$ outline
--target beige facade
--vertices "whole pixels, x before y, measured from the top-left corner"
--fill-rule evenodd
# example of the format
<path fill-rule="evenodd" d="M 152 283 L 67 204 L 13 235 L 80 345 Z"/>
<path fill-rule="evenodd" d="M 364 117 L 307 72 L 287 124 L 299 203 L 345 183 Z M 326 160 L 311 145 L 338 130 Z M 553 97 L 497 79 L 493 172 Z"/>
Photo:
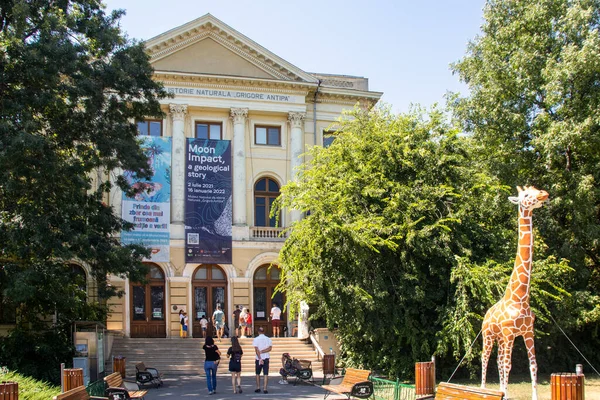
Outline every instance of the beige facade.
<path fill-rule="evenodd" d="M 345 109 L 353 108 L 357 103 L 364 107 L 372 107 L 383 93 L 368 91 L 368 80 L 360 77 L 307 73 L 292 65 L 209 14 L 146 41 L 146 45 L 157 78 L 174 97 L 163 101 L 163 110 L 167 116 L 162 122 L 162 136 L 173 137 L 171 205 L 170 262 L 153 264 L 163 276 L 164 310 L 158 331 L 144 328 L 143 321 L 133 321 L 132 283 L 125 279 L 110 277 L 112 285 L 124 289 L 125 296 L 108 300 L 111 310 L 107 323 L 108 330 L 121 332 L 127 336 L 178 336 L 180 327 L 178 314 L 181 309 L 189 312 L 192 334 L 199 335 L 199 325 L 191 323 L 198 316 L 194 299 L 197 294 L 218 291 L 223 295 L 228 326 L 233 326 L 232 312 L 236 304 L 250 307 L 258 327 L 268 316 L 254 310 L 255 296 L 270 296 L 278 274 L 273 268 L 265 273 L 264 267 L 276 262 L 284 240 L 277 235 L 285 228 L 262 226 L 256 223 L 255 184 L 263 178 L 272 179 L 280 188 L 294 178 L 294 168 L 304 161 L 301 156 L 309 146 L 323 145 L 323 136 Z M 196 122 L 219 124 L 223 140 L 231 140 L 233 175 L 233 252 L 231 264 L 210 265 L 186 264 L 184 254 L 184 189 L 182 180 L 185 150 L 183 146 L 185 138 L 194 138 Z M 256 144 L 255 129 L 263 126 L 279 128 L 280 140 L 278 145 Z M 299 218 L 299 212 L 287 211 L 281 218 L 281 226 L 286 227 Z M 114 191 L 108 200 L 117 212 L 121 209 L 121 192 Z M 160 292 L 161 278 L 158 274 L 145 290 Z M 200 266 L 210 279 L 194 277 Z M 285 318 L 290 325 L 294 317 L 286 314 Z"/>

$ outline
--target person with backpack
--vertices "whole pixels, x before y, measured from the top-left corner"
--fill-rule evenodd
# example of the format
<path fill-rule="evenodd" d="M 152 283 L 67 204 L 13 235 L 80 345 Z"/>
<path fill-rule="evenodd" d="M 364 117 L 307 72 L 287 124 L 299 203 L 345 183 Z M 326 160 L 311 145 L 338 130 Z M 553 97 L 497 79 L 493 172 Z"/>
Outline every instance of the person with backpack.
<path fill-rule="evenodd" d="M 179 310 L 180 328 L 180 337 L 183 338 L 183 330 L 184 320 L 184 316 L 183 313 L 185 312 L 181 309 Z"/>
<path fill-rule="evenodd" d="M 227 355 L 230 359 L 229 364 L 229 370 L 231 373 L 232 383 L 233 389 L 233 393 L 242 393 L 241 382 L 241 362 L 243 351 L 236 336 L 232 336 L 231 339 L 232 346 L 227 350 Z"/>
<path fill-rule="evenodd" d="M 182 326 L 182 338 L 187 338 L 188 328 L 188 323 L 189 319 L 188 318 L 187 313 L 184 312 L 183 315 L 183 319 L 181 320 Z"/>

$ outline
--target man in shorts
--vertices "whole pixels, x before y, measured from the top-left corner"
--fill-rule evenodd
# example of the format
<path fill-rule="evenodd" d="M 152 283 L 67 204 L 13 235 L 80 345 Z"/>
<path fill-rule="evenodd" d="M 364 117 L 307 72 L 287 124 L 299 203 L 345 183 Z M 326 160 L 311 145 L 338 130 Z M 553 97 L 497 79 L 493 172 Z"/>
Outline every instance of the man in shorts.
<path fill-rule="evenodd" d="M 281 310 L 278 306 L 277 303 L 273 303 L 273 306 L 270 313 L 271 320 L 273 332 L 273 337 L 280 337 L 280 326 Z"/>
<path fill-rule="evenodd" d="M 221 339 L 223 335 L 224 323 L 224 314 L 222 310 L 221 309 L 220 305 L 217 305 L 216 309 L 213 314 L 212 319 L 213 324 L 215 328 L 219 342 L 221 342 Z"/>
<path fill-rule="evenodd" d="M 256 353 L 255 362 L 256 386 L 255 392 L 260 393 L 260 373 L 263 372 L 263 393 L 267 394 L 269 364 L 270 358 L 269 352 L 272 350 L 272 343 L 271 339 L 264 335 L 264 329 L 262 326 L 258 328 L 259 335 L 253 339 L 253 345 Z"/>

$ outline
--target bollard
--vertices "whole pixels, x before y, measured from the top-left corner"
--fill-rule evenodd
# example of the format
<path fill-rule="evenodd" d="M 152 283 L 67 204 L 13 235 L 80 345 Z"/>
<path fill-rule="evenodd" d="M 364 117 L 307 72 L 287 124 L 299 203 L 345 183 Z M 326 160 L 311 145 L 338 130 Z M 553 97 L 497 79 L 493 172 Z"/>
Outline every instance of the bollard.
<path fill-rule="evenodd" d="M 114 357 L 113 358 L 113 372 L 120 372 L 122 378 L 125 379 L 126 371 L 126 357 L 120 356 L 116 356 Z"/>
<path fill-rule="evenodd" d="M 83 374 L 83 368 L 77 368 L 73 369 L 63 369 L 63 381 L 64 383 L 63 392 L 66 392 L 70 390 L 84 385 Z"/>
<path fill-rule="evenodd" d="M 584 375 L 580 375 L 572 373 L 553 373 L 551 376 L 551 400 L 584 400 Z"/>
<path fill-rule="evenodd" d="M 18 400 L 18 382 L 1 381 L 0 384 L 0 400 Z"/>
<path fill-rule="evenodd" d="M 434 394 L 435 390 L 435 367 L 434 362 L 419 362 L 415 364 L 415 385 L 416 395 L 429 395 Z"/>

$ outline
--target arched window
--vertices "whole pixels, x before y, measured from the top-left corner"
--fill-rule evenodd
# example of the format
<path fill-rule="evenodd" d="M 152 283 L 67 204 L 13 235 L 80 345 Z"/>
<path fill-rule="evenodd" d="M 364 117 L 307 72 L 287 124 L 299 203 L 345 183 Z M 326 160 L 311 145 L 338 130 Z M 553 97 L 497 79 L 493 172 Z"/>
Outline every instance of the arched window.
<path fill-rule="evenodd" d="M 254 187 L 255 221 L 255 226 L 261 227 L 277 227 L 278 223 L 275 217 L 270 218 L 270 212 L 274 201 L 279 195 L 279 186 L 277 182 L 270 178 L 263 178 L 256 182 Z"/>
<path fill-rule="evenodd" d="M 69 270 L 70 281 L 74 283 L 78 287 L 80 291 L 84 292 L 87 297 L 87 276 L 85 270 L 80 266 L 76 264 L 68 264 Z"/>

